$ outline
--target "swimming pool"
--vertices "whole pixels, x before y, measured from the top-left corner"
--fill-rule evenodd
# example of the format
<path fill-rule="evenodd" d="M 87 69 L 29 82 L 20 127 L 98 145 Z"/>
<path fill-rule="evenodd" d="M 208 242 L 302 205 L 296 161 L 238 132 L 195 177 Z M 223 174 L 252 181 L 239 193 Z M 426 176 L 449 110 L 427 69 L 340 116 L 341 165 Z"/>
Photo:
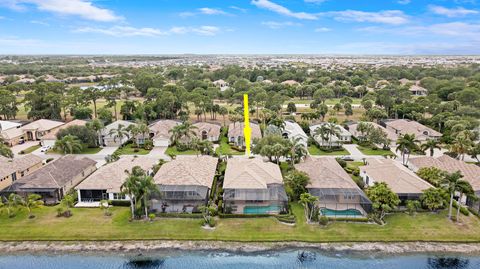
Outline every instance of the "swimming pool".
<path fill-rule="evenodd" d="M 245 206 L 243 211 L 245 215 L 246 214 L 261 214 L 276 213 L 280 212 L 281 208 L 280 206 L 276 205 L 270 205 L 268 206 Z"/>
<path fill-rule="evenodd" d="M 329 216 L 340 216 L 342 217 L 347 216 L 361 216 L 363 215 L 359 210 L 355 209 L 337 210 L 330 209 L 326 208 L 323 208 L 321 209 L 320 210 L 322 214 L 322 215 Z"/>

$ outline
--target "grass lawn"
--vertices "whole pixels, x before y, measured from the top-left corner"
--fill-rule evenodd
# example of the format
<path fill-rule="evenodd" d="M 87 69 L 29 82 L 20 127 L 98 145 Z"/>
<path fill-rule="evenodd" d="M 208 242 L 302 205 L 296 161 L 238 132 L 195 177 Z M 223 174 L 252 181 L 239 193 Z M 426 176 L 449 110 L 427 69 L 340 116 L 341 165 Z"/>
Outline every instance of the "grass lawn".
<path fill-rule="evenodd" d="M 178 151 L 176 147 L 177 146 L 169 146 L 165 152 L 166 155 L 194 155 L 201 154 L 198 151 L 194 150 Z"/>
<path fill-rule="evenodd" d="M 23 150 L 22 150 L 20 154 L 28 154 L 40 148 L 42 146 L 40 145 L 35 145 L 33 146 L 32 146 Z"/>
<path fill-rule="evenodd" d="M 126 146 L 120 147 L 114 152 L 116 152 L 120 155 L 145 155 L 149 153 L 151 151 L 140 147 L 141 148 L 134 148 L 134 144 L 132 143 L 128 144 L 124 145 Z M 134 150 L 138 150 L 137 152 Z"/>
<path fill-rule="evenodd" d="M 86 147 L 80 152 L 75 154 L 95 154 L 101 151 L 103 149 L 99 147 L 95 148 L 90 148 Z M 63 154 L 53 149 L 51 149 L 47 151 L 47 154 Z"/>
<path fill-rule="evenodd" d="M 243 151 L 239 151 L 234 149 L 230 146 L 228 142 L 228 138 L 222 134 L 220 141 L 219 147 L 216 150 L 217 154 L 226 155 L 243 155 L 246 153 Z"/>
<path fill-rule="evenodd" d="M 310 145 L 308 148 L 310 155 L 323 155 L 330 156 L 337 155 L 341 156 L 345 155 L 349 155 L 350 153 L 344 149 L 339 151 L 334 151 L 330 152 L 324 151 L 319 148 L 315 145 Z"/>
<path fill-rule="evenodd" d="M 388 150 L 381 149 L 379 148 L 375 150 L 369 147 L 365 147 L 363 146 L 357 145 L 357 147 L 363 154 L 368 155 L 380 155 L 385 156 L 392 155 L 393 153 L 392 151 Z"/>
<path fill-rule="evenodd" d="M 294 241 L 319 242 L 386 241 L 437 241 L 480 242 L 480 220 L 473 216 L 467 217 L 462 215 L 460 224 L 450 222 L 446 217 L 446 211 L 438 214 L 426 213 L 419 213 L 415 217 L 402 213 L 391 215 L 386 218 L 387 224 L 383 226 L 373 224 L 334 222 L 322 228 L 317 225 L 307 225 L 303 217 L 303 208 L 298 204 L 292 204 L 293 211 L 297 218 L 297 223 L 294 227 L 282 224 L 274 218 L 255 218 L 243 219 L 239 218 L 219 219 L 215 230 L 206 230 L 201 228 L 199 219 L 158 218 L 152 222 L 141 221 L 129 222 L 129 207 L 114 207 L 112 211 L 113 215 L 109 217 L 104 216 L 102 210 L 91 208 L 72 208 L 73 216 L 69 218 L 56 218 L 56 207 L 44 207 L 33 211 L 37 218 L 29 219 L 24 209 L 15 218 L 8 218 L 4 212 L 0 217 L 0 239 L 5 240 L 137 240 L 147 239 L 170 240 L 213 240 L 236 241 Z"/>

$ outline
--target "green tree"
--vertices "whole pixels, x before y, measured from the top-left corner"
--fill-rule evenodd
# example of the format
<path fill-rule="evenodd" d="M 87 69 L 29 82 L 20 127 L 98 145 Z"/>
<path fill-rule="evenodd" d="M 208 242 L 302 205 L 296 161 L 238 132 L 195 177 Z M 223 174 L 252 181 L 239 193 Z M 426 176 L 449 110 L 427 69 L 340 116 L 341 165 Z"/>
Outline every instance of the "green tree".
<path fill-rule="evenodd" d="M 429 151 L 430 155 L 431 156 L 433 157 L 435 148 L 436 149 L 441 149 L 439 145 L 440 145 L 440 142 L 438 140 L 432 139 L 427 139 L 427 141 L 420 146 L 421 148 L 424 152 Z"/>
<path fill-rule="evenodd" d="M 3 138 L 0 135 L 0 156 L 3 156 L 9 158 L 13 158 L 14 156 L 13 152 L 12 151 L 8 146 L 4 144 Z"/>
<path fill-rule="evenodd" d="M 4 119 L 8 120 L 11 119 L 15 119 L 17 112 L 18 112 L 17 101 L 15 94 L 8 90 L 1 88 L 0 89 L 0 115 L 2 115 Z"/>
<path fill-rule="evenodd" d="M 417 143 L 420 142 L 416 139 L 414 134 L 403 134 L 405 135 L 400 135 L 398 139 L 397 140 L 397 146 L 396 151 L 400 151 L 402 155 L 402 162 L 405 166 L 408 163 L 410 155 L 413 150 L 417 148 Z"/>
<path fill-rule="evenodd" d="M 391 190 L 386 183 L 382 182 L 375 182 L 373 186 L 369 187 L 366 191 L 367 196 L 371 200 L 374 213 L 380 222 L 384 224 L 384 218 L 386 214 L 390 212 L 396 208 L 400 202 L 398 195 Z"/>
<path fill-rule="evenodd" d="M 54 145 L 54 150 L 55 150 L 62 153 L 63 154 L 72 154 L 81 152 L 83 150 L 83 146 L 81 142 L 76 136 L 71 135 L 67 135 L 57 140 L 56 141 Z"/>
<path fill-rule="evenodd" d="M 173 127 L 173 128 L 168 132 L 172 134 L 171 139 L 172 144 L 176 144 L 180 141 L 189 141 L 192 137 L 196 135 L 195 129 L 197 129 L 198 128 L 190 123 L 190 122 L 186 121 L 181 124 L 179 124 Z"/>
<path fill-rule="evenodd" d="M 24 206 L 27 210 L 29 215 L 29 218 L 33 218 L 35 217 L 32 213 L 33 209 L 39 208 L 39 207 L 43 205 L 43 201 L 41 199 L 42 197 L 38 194 L 29 194 L 23 204 L 23 208 Z"/>
<path fill-rule="evenodd" d="M 300 195 L 307 192 L 306 185 L 310 182 L 310 178 L 309 177 L 305 172 L 295 170 L 291 170 L 284 178 L 285 184 L 290 195 L 290 197 L 293 201 L 297 201 L 300 197 Z"/>
<path fill-rule="evenodd" d="M 84 90 L 84 93 L 85 99 L 91 101 L 93 105 L 94 111 L 94 115 L 96 119 L 97 117 L 97 100 L 101 98 L 103 95 L 102 91 L 98 88 L 94 87 L 88 87 L 88 88 Z"/>
<path fill-rule="evenodd" d="M 64 216 L 68 217 L 72 216 L 71 208 L 73 207 L 75 203 L 75 198 L 72 196 L 74 195 L 66 194 L 60 202 L 61 206 L 66 210 L 63 213 Z"/>
<path fill-rule="evenodd" d="M 416 212 L 421 206 L 421 205 L 420 201 L 416 200 L 410 200 L 406 201 L 406 207 L 410 215 L 414 215 Z"/>
<path fill-rule="evenodd" d="M 130 133 L 127 127 L 122 124 L 118 124 L 117 128 L 114 128 L 109 131 L 109 136 L 112 136 L 114 140 L 114 142 L 121 141 L 125 138 L 129 139 L 130 137 Z"/>
<path fill-rule="evenodd" d="M 296 106 L 294 102 L 289 102 L 287 105 L 287 112 L 291 114 L 296 112 L 297 111 Z"/>
<path fill-rule="evenodd" d="M 420 196 L 420 200 L 423 206 L 431 211 L 437 211 L 437 210 L 445 207 L 445 200 L 441 189 L 434 188 L 430 188 L 426 190 L 425 189 L 422 195 Z"/>
<path fill-rule="evenodd" d="M 15 217 L 16 213 L 16 211 L 18 208 L 23 202 L 23 201 L 22 197 L 17 194 L 13 193 L 11 193 L 6 199 L 5 197 L 4 207 L 6 208 L 8 217 L 13 218 L 11 217 Z"/>
<path fill-rule="evenodd" d="M 308 193 L 302 193 L 300 196 L 300 202 L 303 206 L 304 208 L 305 218 L 306 216 L 308 222 L 311 222 L 317 208 L 316 202 L 318 201 L 318 197 L 312 195 Z"/>
<path fill-rule="evenodd" d="M 457 172 L 451 173 L 446 173 L 442 182 L 442 184 L 444 187 L 448 192 L 450 196 L 449 203 L 448 217 L 451 221 L 452 217 L 452 210 L 453 206 L 454 196 L 456 192 L 460 192 L 467 190 L 472 189 L 471 185 L 466 181 L 462 180 L 463 176 L 458 170 Z"/>

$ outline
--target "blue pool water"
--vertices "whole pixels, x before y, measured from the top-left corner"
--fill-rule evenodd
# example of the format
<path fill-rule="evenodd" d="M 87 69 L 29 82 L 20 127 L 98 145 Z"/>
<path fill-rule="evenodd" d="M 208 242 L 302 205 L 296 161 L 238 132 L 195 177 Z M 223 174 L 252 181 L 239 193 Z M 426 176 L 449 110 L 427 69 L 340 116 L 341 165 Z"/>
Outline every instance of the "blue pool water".
<path fill-rule="evenodd" d="M 321 211 L 322 215 L 329 216 L 362 216 L 362 213 L 358 210 L 354 209 L 340 210 L 334 210 L 326 208 L 322 208 Z"/>
<path fill-rule="evenodd" d="M 9 269 L 13 268 L 24 269 L 191 269 L 254 269 L 258 268 L 273 269 L 306 269 L 313 268 L 346 269 L 358 268 L 365 269 L 474 269 L 480 268 L 480 256 L 472 256 L 440 255 L 432 254 L 426 255 L 396 256 L 348 255 L 342 252 L 334 253 L 325 253 L 306 250 L 285 250 L 280 251 L 261 253 L 252 253 L 248 254 L 242 253 L 214 252 L 196 252 L 174 251 L 166 253 L 153 253 L 140 255 L 133 253 L 128 255 L 112 254 L 97 255 L 91 254 L 75 255 L 71 254 L 65 255 L 34 255 L 30 254 L 12 255 L 0 255 L 0 269 Z"/>
<path fill-rule="evenodd" d="M 274 212 L 279 212 L 281 209 L 281 207 L 276 205 L 271 205 L 269 206 L 245 206 L 244 209 L 244 214 L 266 214 L 273 211 Z"/>

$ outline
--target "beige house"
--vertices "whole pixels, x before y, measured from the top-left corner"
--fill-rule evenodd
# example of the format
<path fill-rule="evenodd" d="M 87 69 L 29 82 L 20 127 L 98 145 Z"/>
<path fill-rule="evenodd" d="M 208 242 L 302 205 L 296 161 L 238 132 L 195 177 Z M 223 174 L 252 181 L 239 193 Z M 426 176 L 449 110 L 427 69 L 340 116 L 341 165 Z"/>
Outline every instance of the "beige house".
<path fill-rule="evenodd" d="M 47 134 L 54 129 L 65 124 L 62 122 L 45 119 L 40 119 L 35 121 L 21 127 L 24 133 L 24 139 L 27 141 L 34 141 L 41 140 L 42 137 Z"/>
<path fill-rule="evenodd" d="M 406 134 L 414 134 L 416 139 L 422 142 L 426 141 L 428 139 L 441 139 L 442 134 L 434 130 L 415 121 L 406 119 L 398 119 L 394 120 L 389 120 L 385 121 L 385 128 L 389 131 L 394 133 L 398 136 Z"/>
<path fill-rule="evenodd" d="M 260 158 L 244 159 L 246 158 L 232 158 L 228 160 L 223 185 L 224 192 L 223 197 L 225 213 L 242 214 L 276 214 L 287 211 L 288 198 L 285 191 L 281 172 L 279 166 L 270 162 L 265 162 Z"/>
<path fill-rule="evenodd" d="M 89 207 L 95 207 L 101 205 L 98 203 L 102 200 L 122 200 L 129 201 L 131 198 L 121 192 L 121 187 L 129 175 L 125 171 L 131 172 L 133 167 L 138 166 L 146 171 L 152 172 L 153 166 L 157 163 L 156 159 L 143 156 L 123 156 L 117 161 L 108 163 L 94 172 L 74 188 L 77 190 L 79 203 L 76 206 Z"/>
<path fill-rule="evenodd" d="M 310 181 L 306 187 L 309 193 L 319 198 L 318 206 L 319 205 L 321 214 L 330 217 L 359 217 L 364 216 L 371 211 L 371 202 L 352 179 L 338 163 L 334 158 L 325 157 L 321 158 L 313 158 L 309 157 L 303 162 L 295 164 L 295 168 L 306 173 L 309 177 Z"/>
<path fill-rule="evenodd" d="M 244 123 L 242 122 L 235 122 L 229 124 L 228 135 L 228 139 L 230 143 L 234 143 L 236 147 L 245 147 L 244 127 Z M 252 144 L 254 139 L 258 138 L 258 139 L 262 138 L 262 136 L 260 128 L 258 124 L 250 122 L 251 132 L 251 136 Z"/>
<path fill-rule="evenodd" d="M 197 137 L 202 140 L 207 140 L 213 142 L 215 142 L 219 140 L 221 130 L 221 126 L 219 124 L 215 124 L 206 122 L 199 122 L 192 125 L 196 127 L 196 129 L 194 129 L 194 133 L 195 131 Z"/>
<path fill-rule="evenodd" d="M 218 159 L 210 156 L 190 156 L 176 159 L 162 165 L 158 172 L 154 175 L 154 180 L 160 191 L 160 196 L 152 200 L 152 208 L 158 212 L 181 213 L 186 213 L 199 212 L 198 207 L 207 204 L 214 179 L 218 162 Z"/>
<path fill-rule="evenodd" d="M 364 123 L 371 124 L 374 128 L 378 129 L 378 128 L 385 132 L 387 134 L 387 138 L 393 142 L 396 142 L 398 138 L 398 136 L 394 131 L 387 129 L 384 127 L 374 122 L 366 122 Z M 362 139 L 365 134 L 363 134 L 357 130 L 358 124 L 360 123 L 355 123 L 348 125 L 348 130 L 352 135 L 354 137 L 358 139 Z"/>
<path fill-rule="evenodd" d="M 155 147 L 168 147 L 170 144 L 171 132 L 170 132 L 172 128 L 180 124 L 180 122 L 172 120 L 160 120 L 150 125 L 149 126 L 150 134 L 149 132 L 150 137 L 152 140 Z"/>
<path fill-rule="evenodd" d="M 419 177 L 413 172 L 397 161 L 389 159 L 374 159 L 372 158 L 367 160 L 367 165 L 359 167 L 361 176 L 366 186 L 371 186 L 376 182 L 385 182 L 390 187 L 392 191 L 396 193 L 402 201 L 417 199 L 421 196 L 426 189 L 433 187 L 433 186 Z"/>
<path fill-rule="evenodd" d="M 10 186 L 17 180 L 23 177 L 28 175 L 34 171 L 42 167 L 43 160 L 38 156 L 32 154 L 28 154 L 18 158 L 10 159 L 0 156 L 0 191 Z"/>
<path fill-rule="evenodd" d="M 4 192 L 12 193 L 13 192 L 23 196 L 34 193 L 41 195 L 46 204 L 56 204 L 74 187 L 96 170 L 96 161 L 88 158 L 75 155 L 66 155 L 38 169 L 18 180 L 14 182 L 11 186 L 4 190 Z"/>
<path fill-rule="evenodd" d="M 118 120 L 106 126 L 103 128 L 101 138 L 103 146 L 110 147 L 116 147 L 120 146 L 125 143 L 129 140 L 129 137 L 124 137 L 120 138 L 116 136 L 115 132 L 112 133 L 112 130 L 118 129 L 121 124 L 122 128 L 127 128 L 131 125 L 135 125 L 135 123 L 128 121 L 122 120 Z"/>
<path fill-rule="evenodd" d="M 23 130 L 19 127 L 16 127 L 12 128 L 4 130 L 1 131 L 1 135 L 3 139 L 5 144 L 9 146 L 13 146 L 19 144 L 20 142 L 25 140 L 24 138 L 24 134 Z"/>
<path fill-rule="evenodd" d="M 74 120 L 59 126 L 53 129 L 48 133 L 44 135 L 41 139 L 41 144 L 44 146 L 49 146 L 53 147 L 57 139 L 57 135 L 60 130 L 65 129 L 72 126 L 85 126 L 87 122 L 83 120 L 80 120 L 76 119 Z"/>
<path fill-rule="evenodd" d="M 439 157 L 424 156 L 416 158 L 411 158 L 409 162 L 409 167 L 416 173 L 420 168 L 429 167 L 435 167 L 446 172 L 451 173 L 458 171 L 463 175 L 462 179 L 470 183 L 477 197 L 480 197 L 480 167 L 474 164 L 469 164 L 459 160 L 453 158 L 447 155 L 443 155 Z M 467 199 L 466 202 L 470 207 L 478 212 L 480 211 L 480 205 L 479 201 L 474 201 L 471 199 Z"/>

